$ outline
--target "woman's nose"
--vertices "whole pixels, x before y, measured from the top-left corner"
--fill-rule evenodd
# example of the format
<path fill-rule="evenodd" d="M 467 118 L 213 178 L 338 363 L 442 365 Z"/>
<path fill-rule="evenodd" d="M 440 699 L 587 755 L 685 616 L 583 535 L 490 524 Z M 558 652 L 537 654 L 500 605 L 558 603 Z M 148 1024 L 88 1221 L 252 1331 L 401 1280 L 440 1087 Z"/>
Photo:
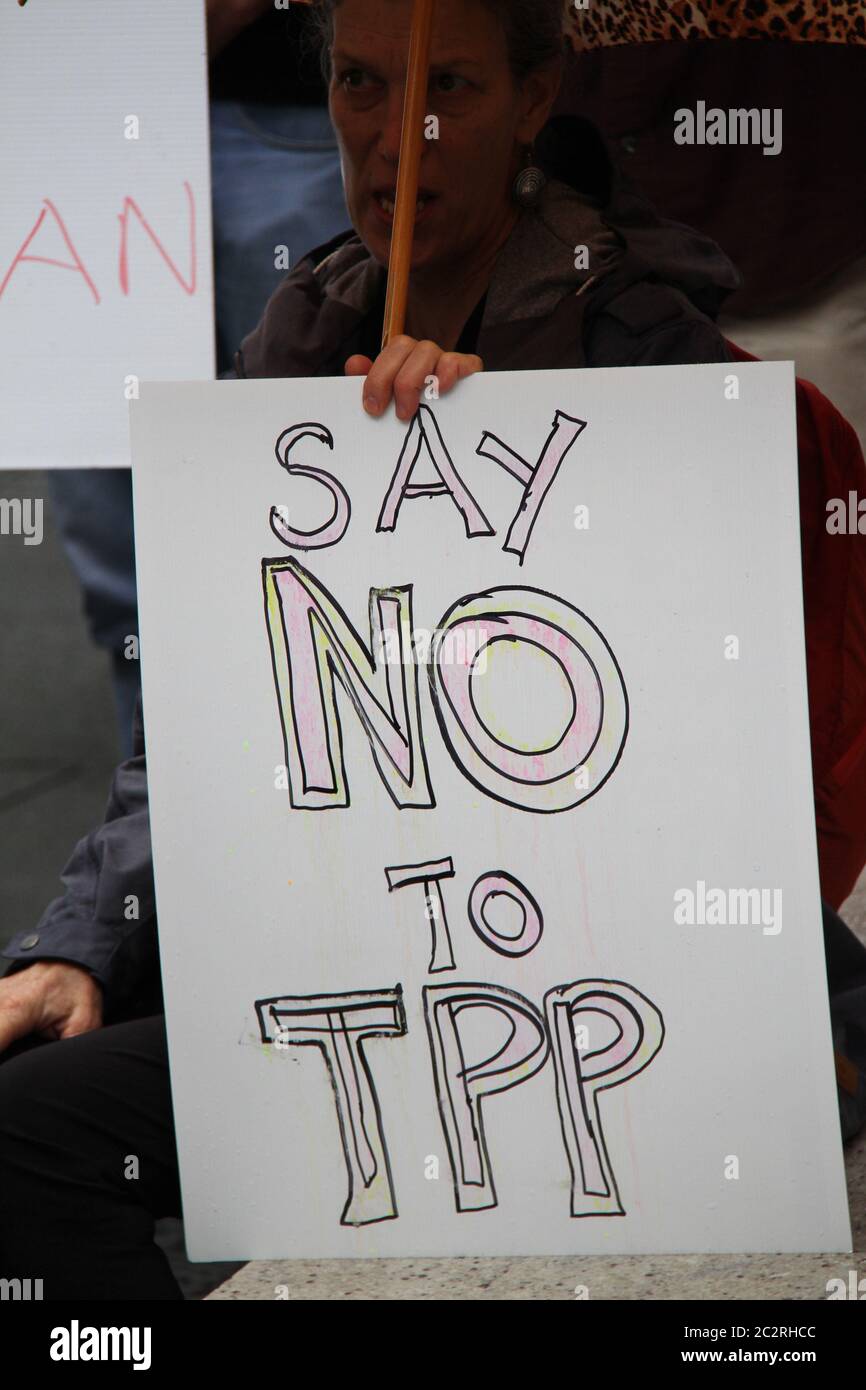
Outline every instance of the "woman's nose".
<path fill-rule="evenodd" d="M 399 156 L 405 89 L 404 84 L 389 84 L 382 114 L 382 123 L 378 145 L 378 152 L 386 162 L 397 164 Z"/>

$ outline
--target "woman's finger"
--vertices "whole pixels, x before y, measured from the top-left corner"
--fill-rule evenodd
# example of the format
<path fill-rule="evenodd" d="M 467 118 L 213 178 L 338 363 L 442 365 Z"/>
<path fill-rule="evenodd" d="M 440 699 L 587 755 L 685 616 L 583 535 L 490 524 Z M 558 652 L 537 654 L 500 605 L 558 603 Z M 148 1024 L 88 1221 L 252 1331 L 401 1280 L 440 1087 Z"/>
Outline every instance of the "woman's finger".
<path fill-rule="evenodd" d="M 431 376 L 439 379 L 439 365 L 444 355 L 437 344 L 429 340 L 421 340 L 415 345 L 414 349 L 406 358 L 395 377 L 393 387 L 396 413 L 399 419 L 406 420 L 411 419 L 417 409 L 421 392 Z"/>
<path fill-rule="evenodd" d="M 417 408 L 421 392 L 426 389 L 431 380 L 435 381 L 434 399 L 451 391 L 458 381 L 484 369 L 482 359 L 474 354 L 463 354 L 451 351 L 442 353 L 435 343 L 422 342 L 404 364 L 396 378 L 394 390 L 398 416 L 402 419 L 409 419 Z"/>
<path fill-rule="evenodd" d="M 386 409 L 392 397 L 394 379 L 408 358 L 418 346 L 417 341 L 407 335 L 398 335 L 382 350 L 369 371 L 363 394 L 364 407 L 370 414 L 378 416 Z"/>
<path fill-rule="evenodd" d="M 372 359 L 361 354 L 355 354 L 348 358 L 345 364 L 344 371 L 345 375 L 352 376 L 367 375 L 373 364 Z"/>
<path fill-rule="evenodd" d="M 439 395 L 444 394 L 455 386 L 458 381 L 477 372 L 484 370 L 482 358 L 475 354 L 463 354 L 451 351 L 442 354 L 435 369 Z"/>
<path fill-rule="evenodd" d="M 476 354 L 457 354 L 459 361 L 459 375 L 460 379 L 476 373 L 484 371 L 484 366 L 482 358 Z"/>
<path fill-rule="evenodd" d="M 363 396 L 364 407 L 370 414 L 378 416 L 387 408 L 393 396 L 397 416 L 402 420 L 409 420 L 417 409 L 421 393 L 433 377 L 436 382 L 436 394 L 441 395 L 452 389 L 456 382 L 485 368 L 479 355 L 443 352 L 433 340 L 416 340 L 406 335 L 400 335 L 392 340 L 373 362 L 360 354 L 347 359 L 345 370 L 347 375 L 367 375 Z"/>

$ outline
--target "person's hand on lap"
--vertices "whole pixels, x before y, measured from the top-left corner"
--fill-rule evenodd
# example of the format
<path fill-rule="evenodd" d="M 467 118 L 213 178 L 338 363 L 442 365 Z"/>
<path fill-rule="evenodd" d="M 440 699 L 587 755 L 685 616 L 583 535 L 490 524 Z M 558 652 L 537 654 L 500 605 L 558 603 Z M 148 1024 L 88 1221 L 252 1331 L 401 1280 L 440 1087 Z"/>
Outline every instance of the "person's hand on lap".
<path fill-rule="evenodd" d="M 53 1040 L 65 1039 L 102 1027 L 102 988 L 84 968 L 63 961 L 35 961 L 25 969 L 0 979 L 0 1053 L 19 1039 L 34 1033 L 43 1038 Z"/>

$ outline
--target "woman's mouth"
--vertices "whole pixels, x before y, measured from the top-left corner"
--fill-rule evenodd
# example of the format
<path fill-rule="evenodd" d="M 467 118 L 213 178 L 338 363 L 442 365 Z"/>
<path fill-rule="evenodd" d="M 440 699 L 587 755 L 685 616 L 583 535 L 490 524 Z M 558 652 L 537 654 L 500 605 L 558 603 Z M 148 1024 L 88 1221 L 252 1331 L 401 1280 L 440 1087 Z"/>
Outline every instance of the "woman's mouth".
<path fill-rule="evenodd" d="M 373 204 L 382 219 L 388 224 L 392 224 L 395 208 L 394 193 L 388 194 L 381 192 L 373 192 Z M 415 222 L 419 220 L 434 199 L 434 195 L 426 193 L 420 193 L 417 198 L 415 208 Z"/>

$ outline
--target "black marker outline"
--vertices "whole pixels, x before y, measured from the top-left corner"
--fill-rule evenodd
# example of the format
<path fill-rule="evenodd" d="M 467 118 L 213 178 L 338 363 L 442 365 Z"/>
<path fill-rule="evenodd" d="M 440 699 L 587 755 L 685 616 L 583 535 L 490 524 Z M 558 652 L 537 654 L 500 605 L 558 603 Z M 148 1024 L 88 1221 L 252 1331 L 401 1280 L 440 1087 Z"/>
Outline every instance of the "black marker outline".
<path fill-rule="evenodd" d="M 544 1015 L 527 997 L 503 985 L 478 982 L 453 982 L 446 985 L 423 985 L 422 1001 L 430 1048 L 434 1088 L 451 1168 L 455 1206 L 457 1214 L 494 1209 L 499 1205 L 484 1128 L 483 1103 L 487 1096 L 478 1097 L 477 1109 L 464 1090 L 464 1101 L 469 1114 L 481 1173 L 481 1181 L 467 1180 L 464 1155 L 459 1150 L 459 1127 L 454 1114 L 453 1101 L 443 1063 L 445 1051 L 437 1015 L 445 1007 L 448 1011 L 461 1062 L 465 1062 L 459 1031 L 453 1021 L 455 1014 L 468 1007 L 490 1008 L 504 1014 L 511 1026 L 512 1032 L 496 1053 L 482 1064 L 489 1069 L 508 1047 L 514 1035 L 514 1023 L 504 1004 L 508 1002 L 540 1031 L 541 1040 L 535 1049 L 520 1065 L 525 1066 L 532 1062 L 543 1047 L 543 1056 L 530 1071 L 489 1094 L 498 1095 L 525 1083 L 543 1069 L 550 1054 L 550 1039 Z M 460 1183 L 466 1189 L 475 1189 L 490 1199 L 471 1206 L 464 1206 Z M 448 1118 L 449 1112 L 455 1138 L 453 1143 Z M 465 1065 L 460 1077 L 465 1076 Z"/>
<path fill-rule="evenodd" d="M 378 777 L 397 809 L 428 809 L 436 806 L 426 751 L 420 697 L 421 673 L 413 651 L 411 663 L 402 659 L 406 649 L 401 624 L 397 624 L 401 661 L 376 663 L 376 640 L 382 638 L 386 629 L 381 608 L 387 603 L 395 603 L 399 614 L 403 597 L 410 644 L 413 630 L 413 584 L 383 588 L 370 587 L 368 608 L 371 638 L 370 651 L 334 594 L 293 556 L 262 560 L 264 608 L 292 808 L 316 812 L 340 809 L 352 805 L 350 783 L 345 760 L 342 722 L 335 683 L 339 683 L 359 719 L 370 748 Z M 288 569 L 311 601 L 307 619 L 316 672 L 316 691 L 324 717 L 327 763 L 331 773 L 331 786 L 313 785 L 307 776 L 297 722 L 291 650 L 287 632 L 282 594 L 273 576 Z M 378 694 L 369 690 L 363 674 L 350 659 L 338 634 L 317 610 L 316 587 L 322 591 L 369 662 L 374 680 L 383 667 L 388 708 Z M 377 736 L 353 690 L 349 670 L 353 672 L 370 699 L 406 745 L 409 762 L 409 783 Z M 285 699 L 280 684 L 277 655 L 269 605 L 269 584 L 273 588 L 288 681 Z M 400 800 L 383 774 L 380 759 L 391 767 L 404 786 L 413 784 L 420 764 L 420 787 L 415 795 L 426 799 Z M 418 766 L 413 741 L 402 733 L 396 722 L 395 684 L 399 692 L 401 706 L 406 712 L 406 729 L 411 734 L 413 715 L 418 738 Z M 326 700 L 322 666 L 316 645 L 316 625 L 328 642 L 324 660 L 330 675 L 330 700 Z M 295 792 L 285 705 L 290 712 L 293 745 L 302 781 Z M 310 806 L 296 800 L 296 796 L 321 795 L 331 798 L 326 805 Z M 330 738 L 328 708 L 333 708 L 336 750 Z M 341 798 L 337 774 L 338 762 L 346 796 Z M 405 667 L 412 665 L 415 680 L 409 681 Z M 333 648 L 343 655 L 336 660 Z M 399 667 L 399 680 L 392 670 Z"/>
<path fill-rule="evenodd" d="M 556 1083 L 556 1100 L 561 1132 L 571 1177 L 570 1214 L 573 1219 L 626 1215 L 602 1126 L 599 1102 L 600 1092 L 626 1083 L 645 1070 L 660 1052 L 667 1034 L 662 1013 L 650 998 L 625 981 L 589 978 L 558 986 L 546 991 L 543 1001 L 543 1010 L 551 1045 Z M 657 1017 L 660 1025 L 659 1044 L 643 1064 L 629 1074 L 599 1085 L 594 1076 L 584 1079 L 581 1065 L 583 1058 L 574 1041 L 574 1009 L 564 995 L 579 989 L 583 986 L 608 986 L 587 993 L 587 997 L 596 1000 L 613 999 L 626 1008 L 637 1023 L 637 1042 L 626 1060 L 626 1065 L 640 1048 L 646 1033 L 643 1017 L 628 999 L 615 991 L 617 986 L 628 991 L 644 1002 Z M 566 1021 L 571 1045 L 569 1059 L 574 1068 L 585 1130 L 593 1146 L 606 1189 L 601 1192 L 589 1189 L 578 1132 L 569 1098 L 568 1078 L 563 1074 L 565 1061 L 560 1052 L 560 1032 L 556 1025 L 556 1008 L 566 1009 Z M 575 1211 L 578 1200 L 578 1177 L 583 1196 L 609 1198 L 617 1207 L 604 1211 Z M 603 1008 L 587 1006 L 577 1012 L 597 1013 L 610 1018 L 620 1028 L 619 1037 L 605 1047 L 586 1053 L 585 1057 L 596 1056 L 612 1049 L 624 1034 L 618 1018 Z M 586 1085 L 592 1089 L 594 1115 L 590 1115 L 587 1105 Z M 597 1073 L 601 1076 L 610 1074 L 613 1068 Z M 624 1064 L 620 1062 L 615 1070 L 621 1071 Z M 578 1157 L 575 1165 L 573 1150 Z"/>
<path fill-rule="evenodd" d="M 630 704 L 622 670 L 612 648 L 599 627 L 581 610 L 561 597 L 534 586 L 503 585 L 462 596 L 448 608 L 436 627 L 426 666 L 431 701 L 445 746 L 451 760 L 466 779 L 488 798 L 530 814 L 560 814 L 574 809 L 598 793 L 615 771 L 623 755 L 630 727 Z M 468 605 L 494 599 L 497 594 L 514 594 L 525 593 L 551 600 L 571 611 L 594 632 L 606 651 L 618 678 L 623 700 L 623 730 L 618 749 L 604 776 L 575 801 L 564 807 L 547 807 L 525 806 L 488 788 L 463 764 L 454 747 L 443 709 L 443 700 L 450 710 L 467 743 L 485 765 L 489 766 L 501 781 L 519 786 L 542 787 L 564 781 L 585 765 L 597 745 L 604 727 L 605 709 L 605 690 L 594 661 L 575 637 L 548 619 L 539 620 L 553 630 L 561 632 L 584 656 L 598 683 L 600 702 L 600 717 L 598 729 L 590 747 L 579 764 L 568 772 L 546 780 L 526 782 L 499 769 L 482 754 L 465 728 L 443 684 L 441 699 L 436 674 L 438 649 L 450 631 L 449 623 L 455 613 Z M 511 616 L 538 617 L 515 608 L 502 613 L 497 612 L 467 615 L 463 621 L 475 623 L 494 630 L 498 620 Z M 491 740 L 497 742 L 496 738 L 481 721 Z M 478 660 L 479 651 L 472 660 Z"/>
<path fill-rule="evenodd" d="M 278 462 L 292 476 L 308 477 L 320 483 L 331 493 L 334 509 L 330 518 L 315 530 L 308 532 L 297 531 L 279 517 L 277 507 L 271 507 L 269 515 L 270 528 L 281 543 L 289 547 L 305 551 L 312 549 L 327 549 L 339 543 L 348 530 L 352 513 L 350 497 L 340 482 L 327 471 L 304 465 L 289 463 L 289 455 L 301 438 L 313 437 L 326 444 L 333 453 L 334 446 L 333 436 L 327 427 L 317 422 L 303 422 L 284 430 L 276 440 L 275 453 Z M 314 539 L 330 528 L 338 516 L 341 497 L 346 507 L 346 521 L 339 535 L 333 540 L 315 545 Z M 305 539 L 291 539 L 278 528 L 277 521 L 284 527 L 285 533 Z M 281 452 L 282 441 L 288 441 Z"/>
<path fill-rule="evenodd" d="M 425 903 L 431 903 L 434 895 L 440 909 L 444 940 L 437 931 L 438 915 L 424 919 L 429 922 L 431 931 L 431 952 L 428 973 L 434 974 L 456 969 L 452 942 L 440 880 L 455 877 L 453 861 L 450 856 L 444 859 L 425 861 L 417 864 L 393 866 L 384 868 L 389 893 L 410 885 L 423 884 Z M 439 871 L 432 875 L 431 870 Z"/>
<path fill-rule="evenodd" d="M 552 487 L 566 458 L 589 423 L 556 408 L 550 432 L 533 467 L 493 432 L 485 430 L 475 453 L 495 462 L 524 485 L 523 497 L 510 525 L 502 551 L 517 555 L 522 567 L 531 536 L 547 494 Z M 545 485 L 538 490 L 537 498 L 533 490 L 539 469 L 563 421 L 579 426 Z M 531 505 L 534 509 L 522 546 L 512 543 L 515 531 Z"/>
<path fill-rule="evenodd" d="M 391 1211 L 368 1219 L 346 1219 L 356 1195 L 352 1151 L 360 1171 L 361 1160 L 358 1150 L 358 1137 L 353 1124 L 350 1137 L 349 1126 L 354 1117 L 345 1113 L 335 1071 L 335 1062 L 324 1039 L 287 1040 L 287 1046 L 317 1047 L 324 1058 L 334 1100 L 348 1181 L 348 1193 L 339 1224 L 355 1228 L 397 1218 L 399 1214 L 389 1153 L 384 1131 L 380 1104 L 365 1048 L 367 1039 L 378 1037 L 404 1037 L 408 1033 L 402 987 L 399 982 L 392 989 L 303 996 L 277 996 L 258 1000 L 254 1003 L 263 1044 L 274 1044 L 268 1025 L 270 1019 L 275 1033 L 282 1028 L 280 1017 L 328 1016 L 328 1027 L 317 1030 L 328 1034 L 336 1057 L 336 1033 L 341 1032 L 349 1047 L 360 1105 L 360 1125 L 374 1162 L 373 1178 L 363 1186 L 370 1187 L 375 1179 L 384 1175 Z M 396 1023 L 349 1030 L 344 1024 L 345 1015 L 359 1013 L 379 1007 L 393 1008 Z M 379 1170 L 374 1146 L 365 1126 L 363 1087 L 357 1069 L 359 1063 L 372 1109 L 383 1168 Z M 332 1014 L 338 1016 L 343 1024 L 343 1028 L 335 1029 L 331 1020 Z M 348 1040 L 355 1035 L 355 1046 Z"/>
<path fill-rule="evenodd" d="M 424 496 L 449 496 L 463 519 L 467 539 L 495 535 L 495 531 L 456 467 L 446 445 L 436 417 L 428 405 L 420 404 L 409 425 L 396 466 L 388 485 L 375 528 L 377 533 L 393 532 L 396 528 L 403 501 Z M 439 484 L 412 484 L 408 482 L 417 463 L 423 444 L 440 480 Z M 471 522 L 467 510 L 448 482 L 449 470 L 476 512 L 475 523 Z M 393 520 L 389 526 L 383 522 L 391 501 L 392 492 L 397 491 L 399 485 L 399 494 L 394 509 Z M 414 450 L 408 464 L 404 463 L 411 439 L 414 443 Z M 427 416 L 436 437 L 432 440 L 428 433 Z"/>
<path fill-rule="evenodd" d="M 492 869 L 481 874 L 472 886 L 467 901 L 467 915 L 471 927 L 482 942 L 492 950 L 503 956 L 515 959 L 528 955 L 540 944 L 544 930 L 544 918 L 540 904 L 524 884 L 512 874 L 502 869 Z M 514 937 L 505 937 L 491 926 L 484 916 L 484 909 L 488 900 L 498 896 L 505 896 L 518 903 L 523 913 L 524 920 L 520 933 Z M 492 888 L 485 894 L 476 916 L 472 902 L 475 893 L 484 880 L 493 877 L 503 878 L 510 882 L 529 903 L 537 916 L 539 925 L 538 937 L 531 944 L 520 949 L 514 949 L 525 933 L 529 919 L 525 906 L 516 895 L 510 894 L 501 889 Z M 497 943 L 508 942 L 508 946 Z"/>

